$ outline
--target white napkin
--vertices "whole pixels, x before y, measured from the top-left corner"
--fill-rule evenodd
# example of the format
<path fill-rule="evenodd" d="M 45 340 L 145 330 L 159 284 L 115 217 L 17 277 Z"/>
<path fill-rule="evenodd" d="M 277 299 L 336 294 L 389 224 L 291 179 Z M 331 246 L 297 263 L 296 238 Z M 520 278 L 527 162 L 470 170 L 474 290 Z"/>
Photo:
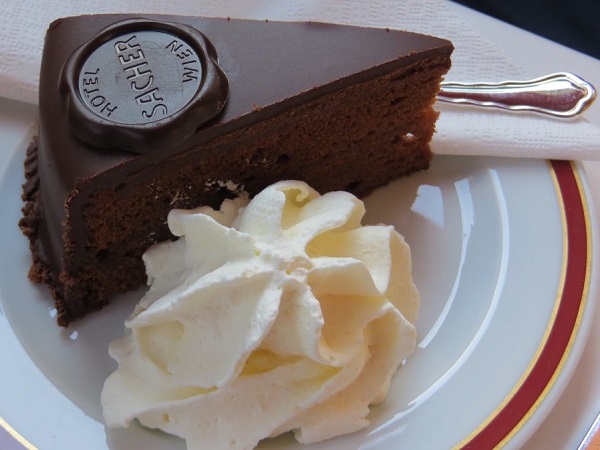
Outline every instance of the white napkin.
<path fill-rule="evenodd" d="M 449 9 L 446 0 L 204 0 L 2 0 L 0 7 L 0 96 L 32 103 L 37 103 L 38 74 L 45 31 L 52 20 L 59 17 L 80 14 L 122 12 L 179 14 L 278 20 L 313 20 L 378 27 L 388 27 L 420 32 L 450 39 L 456 48 L 453 58 L 453 67 L 445 79 L 455 81 L 493 81 L 534 78 L 545 74 L 526 72 L 515 64 L 503 51 L 490 43 Z M 432 145 L 434 152 L 442 154 L 487 155 L 571 159 L 581 160 L 600 159 L 600 128 L 589 123 L 584 118 L 568 121 L 540 116 L 507 113 L 461 107 L 438 106 L 441 113 Z"/>

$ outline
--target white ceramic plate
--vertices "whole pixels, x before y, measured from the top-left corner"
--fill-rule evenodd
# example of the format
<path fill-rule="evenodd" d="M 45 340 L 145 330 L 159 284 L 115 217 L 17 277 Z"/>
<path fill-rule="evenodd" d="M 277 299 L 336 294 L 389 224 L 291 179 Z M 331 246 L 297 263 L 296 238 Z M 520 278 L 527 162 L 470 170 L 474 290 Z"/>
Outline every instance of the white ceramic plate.
<path fill-rule="evenodd" d="M 437 157 L 429 171 L 406 178 L 377 191 L 367 200 L 368 222 L 393 223 L 412 246 L 415 278 L 422 295 L 422 311 L 418 322 L 419 344 L 415 353 L 394 378 L 389 400 L 371 411 L 372 424 L 366 430 L 308 447 L 296 444 L 289 435 L 263 442 L 260 449 L 343 449 L 450 448 L 454 446 L 490 447 L 503 441 L 513 447 L 522 445 L 549 412 L 575 368 L 589 328 L 597 280 L 591 276 L 594 259 L 591 242 L 594 226 L 587 202 L 587 183 L 578 165 L 545 161 L 452 157 Z M 46 288 L 30 283 L 26 276 L 30 261 L 26 240 L 18 230 L 23 153 L 31 136 L 30 118 L 25 114 L 22 124 L 0 124 L 1 167 L 0 264 L 0 448 L 123 449 L 184 449 L 183 441 L 135 426 L 128 430 L 110 430 L 103 427 L 99 398 L 104 378 L 115 368 L 106 351 L 108 343 L 122 334 L 122 323 L 141 293 L 126 296 L 108 308 L 63 330 L 56 326 L 51 300 Z"/>

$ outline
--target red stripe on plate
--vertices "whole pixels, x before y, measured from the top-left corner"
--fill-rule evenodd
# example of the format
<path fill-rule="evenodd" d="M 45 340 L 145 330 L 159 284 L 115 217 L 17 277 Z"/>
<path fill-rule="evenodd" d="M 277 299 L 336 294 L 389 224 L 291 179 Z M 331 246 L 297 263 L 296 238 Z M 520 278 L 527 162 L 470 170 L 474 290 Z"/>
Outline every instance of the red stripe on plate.
<path fill-rule="evenodd" d="M 577 331 L 579 314 L 584 305 L 588 275 L 588 247 L 589 233 L 585 206 L 573 163 L 566 161 L 551 161 L 550 163 L 555 175 L 562 203 L 565 223 L 566 259 L 562 292 L 558 292 L 559 302 L 556 316 L 538 358 L 533 364 L 531 370 L 514 394 L 500 410 L 475 434 L 461 447 L 467 449 L 479 449 L 494 448 L 507 439 L 514 430 L 518 429 L 552 385 L 553 379 L 560 371 L 564 358 L 568 355 L 571 343 Z"/>

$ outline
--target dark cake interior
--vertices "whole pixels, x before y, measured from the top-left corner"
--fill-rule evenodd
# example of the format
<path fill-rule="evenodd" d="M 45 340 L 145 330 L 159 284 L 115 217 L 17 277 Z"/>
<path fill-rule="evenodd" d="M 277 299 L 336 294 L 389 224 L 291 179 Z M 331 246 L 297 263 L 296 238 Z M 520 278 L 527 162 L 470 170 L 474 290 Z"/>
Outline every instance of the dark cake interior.
<path fill-rule="evenodd" d="M 67 120 L 70 99 L 65 99 L 65 90 L 58 90 L 65 65 L 72 53 L 108 26 L 131 16 L 100 15 L 61 19 L 52 24 L 47 34 L 41 72 L 39 138 L 30 146 L 26 161 L 25 205 L 20 227 L 29 238 L 33 259 L 30 278 L 48 285 L 55 299 L 59 324 L 66 327 L 70 322 L 106 305 L 113 295 L 137 287 L 146 281 L 141 255 L 151 244 L 172 238 L 165 223 L 167 214 L 172 208 L 190 208 L 208 204 L 217 208 L 223 199 L 243 192 L 253 195 L 278 179 L 302 179 L 318 191 L 347 190 L 361 197 L 396 178 L 428 167 L 432 156 L 428 146 L 437 116 L 432 107 L 442 77 L 450 67 L 451 43 L 442 39 L 399 31 L 310 23 L 290 23 L 160 16 L 148 17 L 159 22 L 184 23 L 202 32 L 215 47 L 219 65 L 229 81 L 226 104 L 217 116 L 170 141 L 147 139 L 140 152 L 138 135 L 124 137 L 125 147 L 129 139 L 137 140 L 137 148 L 104 148 L 76 130 L 87 125 Z"/>

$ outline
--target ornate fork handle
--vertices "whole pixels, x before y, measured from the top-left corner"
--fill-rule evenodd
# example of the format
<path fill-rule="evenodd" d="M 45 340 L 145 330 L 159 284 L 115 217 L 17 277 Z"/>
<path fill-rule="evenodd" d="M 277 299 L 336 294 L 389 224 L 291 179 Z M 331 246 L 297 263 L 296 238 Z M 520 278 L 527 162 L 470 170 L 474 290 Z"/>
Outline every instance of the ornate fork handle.
<path fill-rule="evenodd" d="M 437 99 L 446 102 L 499 108 L 517 111 L 531 111 L 566 118 L 577 116 L 591 105 L 596 96 L 596 91 L 592 85 L 576 75 L 569 73 L 557 73 L 527 81 L 506 81 L 498 83 L 467 83 L 443 82 Z"/>

